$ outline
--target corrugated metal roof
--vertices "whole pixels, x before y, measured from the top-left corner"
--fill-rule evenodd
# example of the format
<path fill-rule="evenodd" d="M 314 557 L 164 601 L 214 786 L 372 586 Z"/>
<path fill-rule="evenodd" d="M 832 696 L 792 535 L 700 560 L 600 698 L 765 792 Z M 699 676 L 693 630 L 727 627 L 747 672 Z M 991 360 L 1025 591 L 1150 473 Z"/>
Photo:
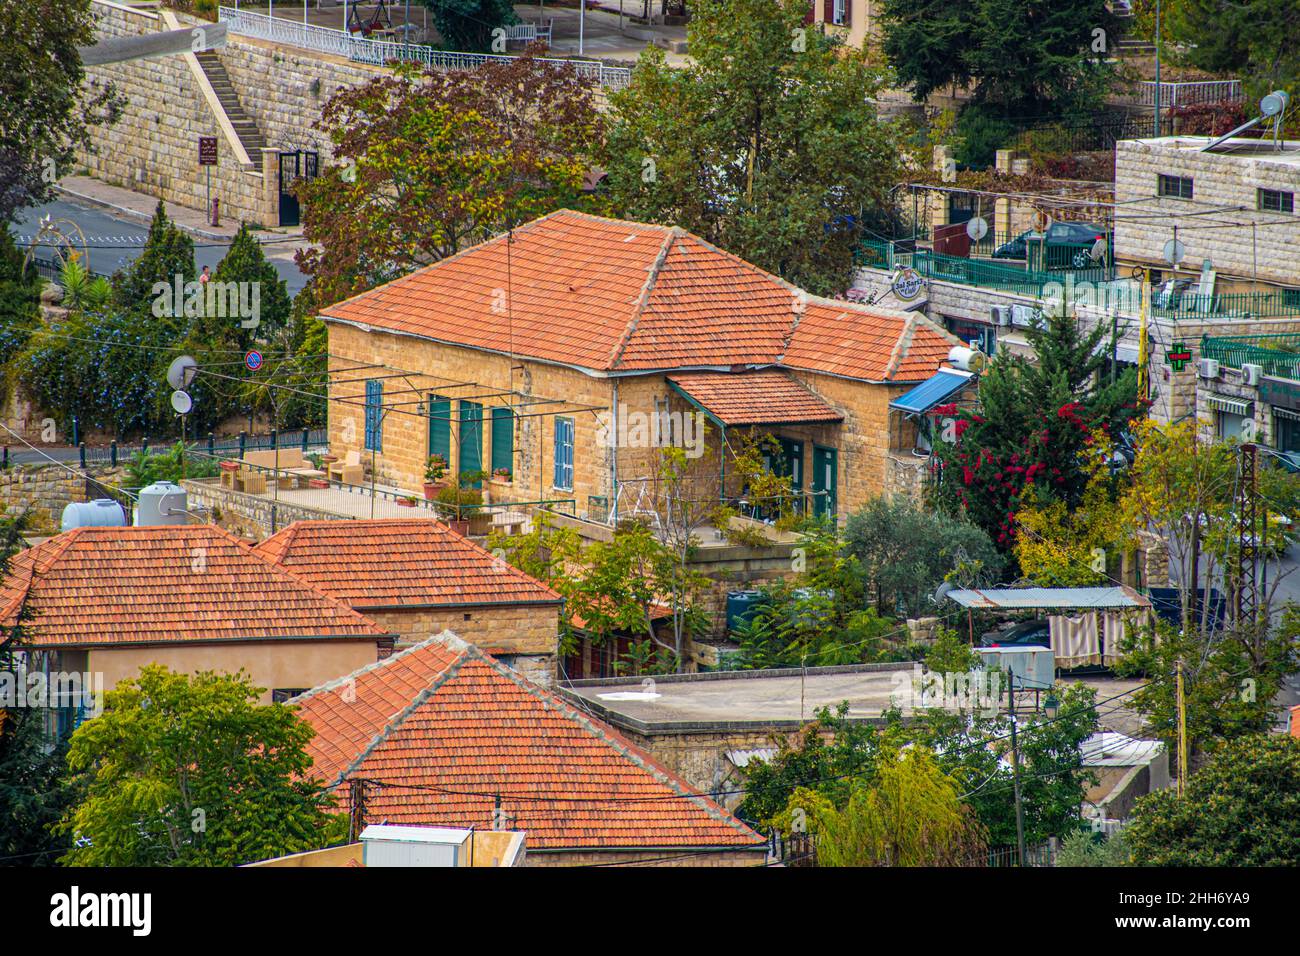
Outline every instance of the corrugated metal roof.
<path fill-rule="evenodd" d="M 912 413 L 922 413 L 946 401 L 972 381 L 971 373 L 954 370 L 943 369 L 927 380 L 890 403 L 890 407 Z"/>
<path fill-rule="evenodd" d="M 770 762 L 777 752 L 775 748 L 758 748 L 754 749 L 740 749 L 727 751 L 726 756 L 737 768 L 746 768 L 752 761 Z"/>
<path fill-rule="evenodd" d="M 1129 587 L 1113 586 L 1114 587 L 961 589 L 948 592 L 947 597 L 963 607 L 1010 610 L 1024 609 L 1126 608 L 1151 606 L 1150 600 Z"/>

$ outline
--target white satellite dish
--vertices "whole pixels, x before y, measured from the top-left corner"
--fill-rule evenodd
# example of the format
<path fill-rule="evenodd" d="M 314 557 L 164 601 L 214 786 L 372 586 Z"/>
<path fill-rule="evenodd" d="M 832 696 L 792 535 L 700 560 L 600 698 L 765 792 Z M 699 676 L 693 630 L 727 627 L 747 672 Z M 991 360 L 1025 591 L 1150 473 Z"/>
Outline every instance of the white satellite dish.
<path fill-rule="evenodd" d="M 950 582 L 945 581 L 941 583 L 931 597 L 933 604 L 941 604 L 950 592 L 955 589 L 954 585 Z"/>
<path fill-rule="evenodd" d="M 1098 238 L 1094 243 L 1089 252 L 1089 258 L 1095 262 L 1099 262 L 1103 260 L 1106 254 L 1107 248 L 1107 242 L 1105 238 Z"/>
<path fill-rule="evenodd" d="M 187 387 L 193 380 L 197 373 L 198 367 L 195 359 L 187 355 L 182 355 L 171 362 L 166 375 L 167 382 L 173 389 L 181 390 Z"/>
<path fill-rule="evenodd" d="M 966 233 L 971 240 L 977 242 L 983 238 L 988 233 L 988 224 L 986 220 L 981 217 L 974 217 L 967 222 L 966 227 Z"/>
<path fill-rule="evenodd" d="M 192 408 L 193 403 L 191 397 L 184 391 L 177 390 L 172 393 L 171 398 L 171 405 L 178 414 L 183 415 L 188 414 Z"/>
<path fill-rule="evenodd" d="M 1171 239 L 1165 243 L 1163 250 L 1163 254 L 1166 261 L 1175 266 L 1182 261 L 1186 253 L 1185 245 L 1179 240 L 1175 239 Z"/>

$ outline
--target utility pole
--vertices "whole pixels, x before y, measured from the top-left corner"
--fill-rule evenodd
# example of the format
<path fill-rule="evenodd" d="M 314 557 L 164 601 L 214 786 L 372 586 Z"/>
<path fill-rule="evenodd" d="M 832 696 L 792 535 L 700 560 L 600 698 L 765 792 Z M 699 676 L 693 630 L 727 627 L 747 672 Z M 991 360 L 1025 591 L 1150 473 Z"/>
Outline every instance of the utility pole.
<path fill-rule="evenodd" d="M 1176 697 L 1178 717 L 1178 758 L 1179 762 L 1177 784 L 1177 792 L 1180 797 L 1184 795 L 1186 786 L 1188 754 L 1186 726 L 1186 707 L 1184 691 L 1183 663 L 1180 657 L 1177 663 L 1176 676 Z"/>
<path fill-rule="evenodd" d="M 1009 713 L 1011 720 L 1011 733 L 1014 799 L 1015 805 L 1017 837 L 1018 865 L 1024 867 L 1026 853 L 1024 831 L 1022 797 L 1020 783 L 1020 766 L 1018 748 L 1015 691 L 1015 674 L 1009 674 Z"/>
<path fill-rule="evenodd" d="M 1160 0 L 1156 0 L 1155 51 L 1155 82 L 1154 105 L 1154 117 L 1155 137 L 1159 138 L 1161 134 L 1161 83 L 1160 60 L 1161 32 L 1161 9 Z"/>

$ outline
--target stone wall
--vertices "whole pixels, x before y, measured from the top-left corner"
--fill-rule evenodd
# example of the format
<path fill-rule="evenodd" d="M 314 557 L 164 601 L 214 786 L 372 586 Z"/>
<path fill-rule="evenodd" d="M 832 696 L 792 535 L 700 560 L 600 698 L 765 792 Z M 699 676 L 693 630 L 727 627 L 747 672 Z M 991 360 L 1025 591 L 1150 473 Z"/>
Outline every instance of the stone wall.
<path fill-rule="evenodd" d="M 107 497 L 106 487 L 115 484 L 123 474 L 122 469 L 90 465 L 84 470 L 91 478 L 87 479 L 54 465 L 17 465 L 0 471 L 0 506 L 10 515 L 30 509 L 49 519 L 56 530 L 60 525 L 63 509 L 67 504 Z"/>
<path fill-rule="evenodd" d="M 284 502 L 277 502 L 273 499 L 222 488 L 217 478 L 187 479 L 181 483 L 188 493 L 190 511 L 212 511 L 213 523 L 237 534 L 261 540 L 299 520 L 352 520 L 336 513 Z"/>
<path fill-rule="evenodd" d="M 1170 213 L 1195 213 L 1215 208 L 1232 209 L 1231 221 L 1262 224 L 1256 227 L 1180 230 L 1177 238 L 1186 245 L 1185 264 L 1197 274 L 1204 259 L 1211 259 L 1222 283 L 1229 277 L 1249 278 L 1257 274 L 1260 280 L 1300 288 L 1295 251 L 1300 238 L 1300 218 L 1290 224 L 1262 226 L 1286 218 L 1278 213 L 1257 212 L 1257 192 L 1261 187 L 1300 194 L 1300 143 L 1288 143 L 1288 152 L 1273 153 L 1271 141 L 1235 140 L 1240 146 L 1232 152 L 1201 152 L 1202 138 L 1167 137 L 1157 140 L 1128 140 L 1116 144 L 1116 203 L 1127 212 L 1116 220 L 1115 251 L 1117 260 L 1168 268 L 1162 257 L 1163 245 L 1173 237 L 1173 225 L 1187 219 L 1174 220 Z M 1159 174 L 1192 178 L 1193 199 L 1156 198 Z"/>
<path fill-rule="evenodd" d="M 269 187 L 261 172 L 239 161 L 223 127 L 224 116 L 213 110 L 204 94 L 201 72 L 192 54 L 88 67 L 87 76 L 91 82 L 112 82 L 125 100 L 123 112 L 116 124 L 91 129 L 92 150 L 80 150 L 77 162 L 96 178 L 194 209 L 206 209 L 207 171 L 198 165 L 198 139 L 200 135 L 218 137 L 218 165 L 211 167 L 211 197 L 220 199 L 224 217 L 267 226 L 278 223 L 278 195 Z M 160 12 L 117 5 L 107 0 L 92 0 L 97 36 L 104 38 L 143 35 L 171 29 Z M 203 21 L 177 18 L 185 26 Z"/>

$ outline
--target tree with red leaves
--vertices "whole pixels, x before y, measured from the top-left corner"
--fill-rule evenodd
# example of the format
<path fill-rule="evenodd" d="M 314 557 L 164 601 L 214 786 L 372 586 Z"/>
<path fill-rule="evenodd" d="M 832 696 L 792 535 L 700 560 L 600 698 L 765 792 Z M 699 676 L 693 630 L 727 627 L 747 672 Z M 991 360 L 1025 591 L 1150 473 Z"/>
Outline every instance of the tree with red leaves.
<path fill-rule="evenodd" d="M 1036 354 L 1036 361 L 1003 352 L 979 379 L 979 410 L 952 405 L 935 408 L 931 414 L 955 421 L 948 433 L 953 440 L 934 444 L 935 498 L 941 506 L 964 515 L 990 535 L 1001 550 L 1011 552 L 1017 532 L 1016 514 L 1028 496 L 1040 503 L 1062 501 L 1071 511 L 1081 503 L 1090 476 L 1083 465 L 1095 431 L 1116 438 L 1132 419 L 1143 416 L 1147 407 L 1136 399 L 1136 375 L 1132 369 L 1112 376 L 1107 369 L 1108 349 L 1098 348 L 1109 333 L 1102 325 L 1083 333 L 1074 319 L 1064 315 L 1040 316 L 1026 334 Z"/>

